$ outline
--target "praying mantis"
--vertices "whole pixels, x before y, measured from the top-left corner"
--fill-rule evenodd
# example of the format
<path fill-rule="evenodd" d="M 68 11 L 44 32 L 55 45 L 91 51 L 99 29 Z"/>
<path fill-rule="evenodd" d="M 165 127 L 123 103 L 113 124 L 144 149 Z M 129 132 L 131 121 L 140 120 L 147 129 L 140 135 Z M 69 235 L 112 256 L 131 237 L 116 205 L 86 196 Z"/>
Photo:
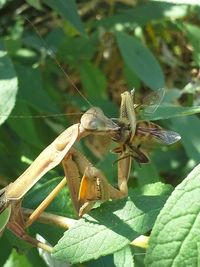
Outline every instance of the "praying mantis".
<path fill-rule="evenodd" d="M 24 228 L 34 222 L 39 216 L 41 212 L 45 209 L 49 202 L 45 201 L 40 209 L 40 213 L 36 212 L 30 217 L 25 224 L 21 210 L 21 202 L 24 196 L 42 176 L 61 162 L 62 162 L 65 173 L 65 177 L 58 186 L 63 187 L 67 182 L 70 190 L 73 203 L 77 212 L 81 216 L 90 210 L 96 200 L 102 200 L 115 199 L 123 197 L 127 195 L 127 181 L 129 173 L 127 171 L 126 163 L 128 159 L 125 159 L 118 164 L 119 176 L 118 182 L 119 190 L 109 184 L 103 174 L 90 163 L 82 154 L 72 147 L 76 141 L 91 134 L 100 135 L 107 135 L 113 139 L 117 134 L 120 128 L 116 123 L 106 117 L 100 109 L 93 107 L 86 112 L 82 117 L 79 123 L 75 124 L 68 128 L 62 133 L 46 148 L 42 152 L 22 175 L 15 181 L 0 191 L 0 212 L 8 210 L 8 218 L 6 222 L 8 228 L 12 231 L 19 237 L 32 244 L 47 250 L 49 250 L 48 246 L 39 242 L 26 234 Z M 80 178 L 83 174 L 83 178 L 80 182 Z"/>
<path fill-rule="evenodd" d="M 93 107 L 83 114 L 79 123 L 72 125 L 59 135 L 49 146 L 45 148 L 22 175 L 12 183 L 0 190 L 0 213 L 6 213 L 6 218 L 1 226 L 0 231 L 6 226 L 17 236 L 31 244 L 51 252 L 51 248 L 28 235 L 24 229 L 29 226 L 36 220 L 49 204 L 59 191 L 67 184 L 69 188 L 70 193 L 73 204 L 77 213 L 80 217 L 89 212 L 97 200 L 106 201 L 110 199 L 119 199 L 128 196 L 128 181 L 133 158 L 139 163 L 147 163 L 149 160 L 142 147 L 146 140 L 153 138 L 162 143 L 171 144 L 179 140 L 180 136 L 174 132 L 164 130 L 155 124 L 139 120 L 138 113 L 140 106 L 135 104 L 134 95 L 134 90 L 130 91 L 126 91 L 120 96 L 122 97 L 119 118 L 107 118 L 101 109 Z M 91 164 L 91 162 L 74 147 L 75 143 L 89 135 L 103 135 L 117 143 L 117 147 L 112 151 L 118 154 L 118 159 L 116 160 L 118 167 L 118 189 L 110 184 L 102 172 Z M 52 192 L 31 215 L 25 222 L 24 218 L 21 203 L 26 193 L 48 172 L 62 162 L 65 176 Z M 163 90 L 151 95 L 147 102 L 147 109 L 151 109 L 155 110 L 160 103 L 163 97 Z M 65 77 L 70 78 L 64 71 Z M 78 89 L 74 86 L 76 90 L 80 93 Z"/>
<path fill-rule="evenodd" d="M 4 224 L 19 237 L 30 243 L 46 250 L 51 251 L 47 245 L 40 242 L 26 234 L 25 228 L 33 223 L 40 215 L 49 204 L 52 199 L 51 197 L 44 200 L 41 204 L 25 222 L 21 211 L 21 202 L 25 194 L 41 179 L 43 175 L 60 163 L 62 162 L 65 174 L 64 178 L 55 189 L 52 193 L 54 198 L 60 189 L 67 183 L 75 209 L 79 216 L 89 212 L 97 200 L 106 201 L 110 199 L 119 199 L 128 196 L 128 188 L 127 184 L 131 167 L 132 159 L 134 159 L 139 163 L 147 163 L 149 160 L 141 148 L 142 144 L 147 140 L 152 138 L 164 144 L 171 144 L 180 140 L 179 134 L 175 132 L 165 130 L 153 123 L 137 120 L 137 111 L 138 105 L 134 104 L 134 90 L 130 91 L 125 91 L 122 95 L 122 100 L 120 110 L 120 117 L 117 119 L 110 119 L 106 117 L 101 109 L 96 107 L 90 108 L 81 118 L 80 123 L 75 124 L 68 128 L 62 133 L 46 148 L 41 153 L 22 175 L 15 181 L 0 191 L 0 212 L 5 212 L 7 209 L 8 217 Z M 119 155 L 117 160 L 118 168 L 118 188 L 113 187 L 107 180 L 103 173 L 92 165 L 86 157 L 73 147 L 76 142 L 89 135 L 105 135 L 112 140 L 119 144 L 113 151 Z M 147 106 L 148 109 L 157 108 L 163 96 L 163 90 L 153 93 L 150 98 L 152 104 Z"/>

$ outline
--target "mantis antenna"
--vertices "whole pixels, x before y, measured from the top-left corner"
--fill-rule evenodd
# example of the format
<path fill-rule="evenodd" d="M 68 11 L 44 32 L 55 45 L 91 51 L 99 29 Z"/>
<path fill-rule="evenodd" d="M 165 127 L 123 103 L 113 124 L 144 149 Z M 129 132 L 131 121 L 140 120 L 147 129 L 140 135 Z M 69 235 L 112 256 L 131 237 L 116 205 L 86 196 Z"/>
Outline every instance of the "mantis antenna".
<path fill-rule="evenodd" d="M 56 57 L 55 52 L 49 47 L 47 47 L 47 45 L 43 38 L 42 37 L 38 30 L 32 22 L 25 16 L 24 17 L 25 19 L 31 26 L 37 34 L 44 46 L 47 50 L 49 54 L 63 73 L 66 80 L 70 82 L 73 87 L 79 94 L 89 105 L 90 107 L 94 107 L 93 106 L 90 102 L 82 93 L 77 87 L 73 81 L 70 77 L 66 72 Z"/>
<path fill-rule="evenodd" d="M 47 46 L 47 45 L 45 41 L 38 30 L 32 22 L 31 22 L 25 15 L 24 18 L 31 26 L 34 30 L 38 36 L 40 40 L 46 49 L 51 58 L 53 59 L 56 64 L 60 69 L 64 75 L 65 79 L 69 82 L 78 93 L 86 102 L 90 107 L 94 107 L 93 106 L 90 102 L 83 94 L 78 88 L 70 77 L 64 69 L 60 62 L 58 60 L 56 56 L 54 50 Z M 36 118 L 36 119 L 45 118 L 60 117 L 68 115 L 81 115 L 84 113 L 82 112 L 75 112 L 73 113 L 62 113 L 46 115 L 32 115 L 28 116 L 20 115 L 9 115 L 9 118 L 16 119 L 27 118 L 25 119 Z M 2 117 L 8 117 L 8 114 L 2 114 L 4 115 L 0 115 Z"/>

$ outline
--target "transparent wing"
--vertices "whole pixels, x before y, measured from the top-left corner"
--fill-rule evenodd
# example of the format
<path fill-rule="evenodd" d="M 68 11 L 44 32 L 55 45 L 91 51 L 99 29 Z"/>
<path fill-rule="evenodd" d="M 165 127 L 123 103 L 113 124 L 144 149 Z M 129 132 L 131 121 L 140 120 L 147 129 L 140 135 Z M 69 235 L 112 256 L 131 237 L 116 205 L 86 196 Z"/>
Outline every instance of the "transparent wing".
<path fill-rule="evenodd" d="M 161 128 L 148 128 L 138 127 L 138 132 L 141 134 L 150 134 L 151 137 L 150 138 L 156 139 L 156 141 L 162 144 L 164 144 L 169 145 L 174 143 L 180 140 L 181 138 L 181 137 L 177 132 L 165 130 Z"/>
<path fill-rule="evenodd" d="M 151 93 L 145 97 L 144 98 L 142 102 L 142 107 L 141 105 L 143 116 L 148 115 L 154 113 L 162 101 L 164 97 L 165 93 L 165 89 L 163 88 L 160 89 Z"/>

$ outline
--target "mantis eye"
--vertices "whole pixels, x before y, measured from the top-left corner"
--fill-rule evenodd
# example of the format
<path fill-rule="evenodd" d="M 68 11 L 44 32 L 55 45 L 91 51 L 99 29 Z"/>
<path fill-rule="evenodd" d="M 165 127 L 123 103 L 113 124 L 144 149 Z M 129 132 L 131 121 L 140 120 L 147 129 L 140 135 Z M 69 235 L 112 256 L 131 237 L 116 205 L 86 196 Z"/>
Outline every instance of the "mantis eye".
<path fill-rule="evenodd" d="M 99 132 L 104 132 L 115 131 L 119 130 L 119 126 L 110 119 L 105 116 L 102 111 L 102 110 L 96 107 L 94 107 L 90 109 L 85 113 L 83 115 L 81 118 L 81 125 L 82 125 L 84 129 Z"/>
<path fill-rule="evenodd" d="M 96 131 L 101 130 L 105 128 L 105 124 L 102 120 L 98 119 L 96 119 L 92 120 L 89 124 L 89 128 L 92 130 L 98 130 Z"/>

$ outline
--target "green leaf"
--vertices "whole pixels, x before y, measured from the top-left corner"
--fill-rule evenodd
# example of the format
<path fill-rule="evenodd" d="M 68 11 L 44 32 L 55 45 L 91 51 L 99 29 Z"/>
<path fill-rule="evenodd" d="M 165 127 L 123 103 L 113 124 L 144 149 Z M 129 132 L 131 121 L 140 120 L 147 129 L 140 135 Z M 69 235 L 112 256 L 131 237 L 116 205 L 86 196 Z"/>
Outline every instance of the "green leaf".
<path fill-rule="evenodd" d="M 59 108 L 56 105 L 46 92 L 43 87 L 42 78 L 39 68 L 35 68 L 23 65 L 18 63 L 19 64 L 15 64 L 16 69 L 19 79 L 19 89 L 18 98 L 16 99 L 24 100 L 31 106 L 39 110 L 54 114 L 60 112 Z"/>
<path fill-rule="evenodd" d="M 198 27 L 194 25 L 185 23 L 184 26 L 184 30 L 185 28 L 188 36 L 188 40 L 191 44 L 193 48 L 193 58 L 198 67 L 200 67 L 200 27 Z M 199 3 L 200 5 L 200 2 Z"/>
<path fill-rule="evenodd" d="M 2 8 L 8 1 L 9 0 L 0 0 L 0 8 Z"/>
<path fill-rule="evenodd" d="M 84 27 L 81 20 L 79 15 L 78 14 L 77 6 L 75 1 L 73 0 L 65 0 L 67 1 L 59 0 L 56 1 L 52 0 L 43 0 L 46 4 L 47 5 L 57 12 L 62 18 L 69 21 L 79 32 L 84 33 Z"/>
<path fill-rule="evenodd" d="M 45 266 L 52 267 L 71 267 L 71 266 L 68 262 L 64 262 L 58 261 L 52 257 L 52 255 L 48 252 L 44 250 L 40 249 L 39 248 L 39 253 L 41 258 L 43 259 L 46 264 Z M 37 234 L 37 240 L 41 242 L 49 245 L 49 244 L 41 235 Z"/>
<path fill-rule="evenodd" d="M 2 233 L 0 239 L 1 254 L 0 259 L 0 266 L 4 266 L 4 264 L 8 258 L 11 253 L 12 249 L 13 248 L 11 244 L 8 240 L 6 234 Z"/>
<path fill-rule="evenodd" d="M 96 98 L 100 96 L 103 97 L 105 97 L 106 93 L 106 88 L 107 84 L 106 79 L 104 75 L 100 70 L 100 69 L 93 64 L 88 61 L 84 61 L 80 66 L 80 70 L 81 80 L 85 89 L 88 98 Z"/>
<path fill-rule="evenodd" d="M 157 89 L 163 87 L 165 82 L 164 79 L 164 75 L 160 66 L 156 59 L 150 50 L 141 43 L 138 39 L 134 37 L 124 33 L 119 32 L 115 35 L 117 36 L 117 40 L 120 51 L 125 62 L 130 69 L 137 74 L 138 77 L 148 86 L 153 89 Z"/>
<path fill-rule="evenodd" d="M 186 170 L 182 167 L 185 166 L 186 166 L 188 160 L 187 157 L 184 152 L 183 149 L 178 149 L 179 145 L 180 144 L 176 144 L 178 145 L 168 146 L 168 150 L 165 151 L 166 147 L 163 147 L 163 150 L 159 151 L 160 152 L 156 151 L 152 156 L 153 160 L 155 163 L 157 167 L 158 172 L 169 175 L 171 177 L 178 174 L 178 177 L 181 177 L 186 176 L 184 175 L 188 173 L 188 171 L 182 175 L 182 171 L 183 172 Z"/>
<path fill-rule="evenodd" d="M 40 184 L 33 187 L 26 195 L 23 201 L 23 207 L 25 207 L 31 209 L 35 209 L 52 191 L 61 180 L 61 178 L 55 178 L 41 184 L 44 181 L 40 181 Z M 45 210 L 45 211 L 50 212 L 50 213 L 60 215 L 65 217 L 67 213 L 67 217 L 74 215 L 69 194 L 67 187 L 64 187 Z M 36 223 L 31 226 L 31 233 L 34 234 L 38 234 L 38 233 L 50 243 L 55 245 L 63 234 L 64 230 L 58 227 L 56 224 L 52 225 L 48 225 L 48 227 L 44 224 L 40 223 Z M 48 174 L 48 178 L 49 180 L 49 176 Z"/>
<path fill-rule="evenodd" d="M 151 164 L 145 164 L 141 167 L 137 164 L 135 164 L 135 168 L 138 178 L 138 183 L 141 187 L 142 186 L 146 184 L 158 182 L 160 181 L 159 173 L 158 172 L 155 165 L 151 162 Z"/>
<path fill-rule="evenodd" d="M 181 97 L 184 92 L 182 92 L 184 91 L 176 88 L 170 88 L 170 90 L 166 90 L 165 93 L 163 102 L 165 102 L 162 104 L 167 105 L 167 104 L 169 105 L 171 104 L 172 105 Z"/>
<path fill-rule="evenodd" d="M 124 69 L 124 75 L 128 85 L 128 88 L 140 88 L 141 84 L 140 80 L 139 79 L 135 73 L 127 66 L 125 64 Z"/>
<path fill-rule="evenodd" d="M 149 23 L 150 21 L 159 22 L 166 19 L 174 20 L 179 18 L 180 19 L 187 15 L 188 9 L 188 7 L 184 5 L 178 5 L 170 3 L 162 3 L 149 1 L 141 4 L 136 5 L 134 8 L 129 7 L 126 9 L 119 9 L 113 16 L 109 16 L 96 21 L 94 25 L 107 27 L 109 28 L 113 26 L 117 27 L 118 25 L 122 26 L 123 24 L 126 28 L 127 25 L 130 26 L 137 24 L 138 25 L 143 26 Z"/>
<path fill-rule="evenodd" d="M 6 51 L 2 42 L 0 42 L 0 124 L 2 124 L 7 118 L 11 112 L 15 104 L 16 96 L 18 88 L 18 83 L 16 73 L 14 69 L 13 65 Z"/>
<path fill-rule="evenodd" d="M 127 267 L 133 267 L 135 266 L 134 263 L 133 257 L 130 246 L 127 246 L 122 249 L 114 253 L 114 258 L 115 266 L 118 267 L 122 267 L 120 266 Z"/>
<path fill-rule="evenodd" d="M 39 0 L 26 0 L 27 3 L 35 8 L 39 10 L 43 9 L 42 8 L 41 4 Z"/>
<path fill-rule="evenodd" d="M 28 260 L 32 263 L 33 266 L 43 267 L 47 267 L 47 266 L 42 258 L 39 254 L 38 249 L 31 249 L 28 254 L 27 256 Z M 51 267 L 50 265 L 49 267 Z"/>
<path fill-rule="evenodd" d="M 200 227 L 199 229 L 200 219 L 199 215 L 200 211 L 200 186 L 199 182 L 200 178 L 200 165 L 197 165 L 182 183 L 177 186 L 172 194 L 168 199 L 164 207 L 158 217 L 150 237 L 149 246 L 146 257 L 146 265 L 149 267 L 160 266 L 164 267 L 191 266 L 199 266 L 199 252 L 197 244 L 200 242 Z"/>
<path fill-rule="evenodd" d="M 113 253 L 125 247 L 134 239 L 140 235 L 150 230 L 153 225 L 154 221 L 163 205 L 167 197 L 152 197 L 148 196 L 132 197 L 132 196 L 127 199 L 120 200 L 109 202 L 102 204 L 100 208 L 93 210 L 90 215 L 86 215 L 81 219 L 71 228 L 67 231 L 54 248 L 53 254 L 55 258 L 62 260 L 67 260 L 73 263 L 81 262 L 99 258 L 99 257 Z"/>
<path fill-rule="evenodd" d="M 132 248 L 132 252 L 134 259 L 134 263 L 136 267 L 147 267 L 144 264 L 144 260 L 146 253 L 146 249 L 144 249 L 136 247 L 130 247 Z"/>
<path fill-rule="evenodd" d="M 118 116 L 119 109 L 118 109 L 117 105 L 108 99 L 105 99 L 101 97 L 97 98 L 98 97 L 90 99 L 90 103 L 91 102 L 93 106 L 97 106 L 103 110 L 105 115 L 108 117 L 113 118 L 117 116 Z M 86 102 L 81 96 L 77 95 L 74 96 L 66 95 L 66 101 L 73 103 L 73 105 L 79 108 L 81 107 L 85 111 L 89 109 L 88 103 L 86 103 Z"/>
<path fill-rule="evenodd" d="M 199 140 L 200 126 L 200 120 L 197 116 L 192 116 L 180 118 L 175 118 L 172 121 L 173 129 L 175 129 L 181 136 L 181 141 L 184 147 L 189 158 L 191 158 L 198 162 L 200 161 L 200 144 Z"/>
<path fill-rule="evenodd" d="M 133 191 L 135 195 L 152 195 L 150 196 L 157 195 L 170 195 L 170 194 L 173 190 L 173 186 L 169 184 L 165 184 L 161 182 L 155 182 L 157 183 L 144 184 L 146 185 L 142 186 L 136 188 L 131 191 Z"/>
<path fill-rule="evenodd" d="M 66 37 L 66 33 L 64 31 L 63 27 L 57 27 L 55 28 L 46 36 L 45 41 L 47 45 L 46 48 L 48 53 L 48 50 L 52 50 L 56 55 L 57 53 L 58 52 L 61 45 L 63 41 Z"/>
<path fill-rule="evenodd" d="M 13 111 L 16 116 L 19 115 L 25 116 L 25 118 L 22 118 L 19 122 L 19 119 L 13 118 L 9 118 L 8 123 L 13 130 L 13 131 L 17 133 L 17 134 L 21 139 L 25 141 L 29 144 L 31 144 L 41 149 L 43 147 L 43 143 L 41 141 L 39 137 L 38 132 L 35 127 L 33 118 L 30 116 L 33 114 L 31 114 L 26 102 L 24 101 L 18 101 Z"/>
<path fill-rule="evenodd" d="M 28 260 L 27 259 L 25 255 L 21 255 L 16 252 L 16 250 L 13 250 L 8 259 L 4 265 L 3 267 L 32 267 L 32 266 Z"/>
<path fill-rule="evenodd" d="M 178 5 L 200 5 L 200 4 L 199 0 L 153 0 L 151 1 L 157 2 L 172 3 Z"/>
<path fill-rule="evenodd" d="M 11 212 L 11 207 L 10 205 L 4 210 L 3 211 L 0 215 L 0 232 L 2 231 L 7 224 L 9 220 Z"/>
<path fill-rule="evenodd" d="M 93 266 L 98 267 L 116 267 L 113 261 L 113 254 L 108 255 L 103 257 L 101 257 L 96 260 L 92 260 L 88 262 L 85 263 L 85 266 L 88 267 L 95 267 Z"/>
<path fill-rule="evenodd" d="M 186 116 L 198 113 L 200 113 L 200 106 L 189 107 L 185 107 L 170 105 L 162 105 L 150 116 L 144 116 L 149 120 L 159 120 L 172 118 L 177 117 Z"/>
<path fill-rule="evenodd" d="M 30 249 L 34 248 L 30 245 L 31 244 L 25 241 L 26 240 L 21 239 L 18 237 L 12 232 L 8 229 L 6 227 L 4 234 L 9 242 L 12 246 L 12 248 L 16 248 L 19 253 L 23 254 L 27 254 L 30 250 Z"/>
<path fill-rule="evenodd" d="M 29 192 L 28 192 L 23 201 L 25 207 L 27 207 L 33 209 L 37 207 L 52 191 L 61 181 L 61 178 L 54 178 L 42 184 L 38 185 L 35 187 Z M 46 211 L 63 215 L 67 213 L 69 214 L 69 208 L 71 204 L 68 190 L 64 187 L 55 198 L 51 204 L 47 207 Z"/>
<path fill-rule="evenodd" d="M 91 60 L 92 60 L 95 55 L 97 51 L 98 43 L 98 37 L 95 33 L 88 38 L 85 36 L 80 36 L 75 38 L 71 36 L 67 35 L 67 38 L 64 39 L 62 43 L 61 47 L 59 51 L 59 57 L 62 61 L 66 61 L 70 63 L 76 67 L 78 70 L 80 62 Z"/>

